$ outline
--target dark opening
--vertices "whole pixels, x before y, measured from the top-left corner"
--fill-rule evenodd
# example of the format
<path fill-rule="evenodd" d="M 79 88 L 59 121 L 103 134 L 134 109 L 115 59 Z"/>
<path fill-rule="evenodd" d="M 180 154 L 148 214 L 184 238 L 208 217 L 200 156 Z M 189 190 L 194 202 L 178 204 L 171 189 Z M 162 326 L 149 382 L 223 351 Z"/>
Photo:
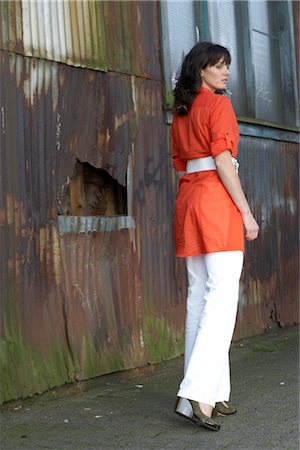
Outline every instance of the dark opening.
<path fill-rule="evenodd" d="M 116 181 L 105 169 L 98 169 L 86 162 L 81 162 L 77 160 L 70 181 L 66 187 L 59 205 L 59 214 L 78 216 L 104 216 L 127 215 L 127 189 Z"/>

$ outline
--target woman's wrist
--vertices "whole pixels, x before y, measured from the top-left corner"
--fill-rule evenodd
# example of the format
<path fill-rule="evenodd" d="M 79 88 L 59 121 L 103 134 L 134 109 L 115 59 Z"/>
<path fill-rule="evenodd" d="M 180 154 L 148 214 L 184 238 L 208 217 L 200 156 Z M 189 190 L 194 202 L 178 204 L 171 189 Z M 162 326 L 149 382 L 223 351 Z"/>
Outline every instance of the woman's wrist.
<path fill-rule="evenodd" d="M 246 217 L 252 215 L 251 211 L 248 207 L 248 209 L 244 210 L 241 211 L 241 215 L 244 217 Z"/>

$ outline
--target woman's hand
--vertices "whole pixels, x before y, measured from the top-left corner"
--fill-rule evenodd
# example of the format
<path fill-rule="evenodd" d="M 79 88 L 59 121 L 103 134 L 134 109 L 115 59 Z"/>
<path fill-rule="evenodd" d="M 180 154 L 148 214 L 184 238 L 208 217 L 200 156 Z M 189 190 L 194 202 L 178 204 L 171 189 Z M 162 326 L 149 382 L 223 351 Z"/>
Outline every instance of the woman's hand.
<path fill-rule="evenodd" d="M 256 221 L 251 212 L 250 211 L 242 215 L 242 217 L 246 233 L 245 234 L 245 239 L 249 241 L 251 241 L 257 238 L 258 236 L 259 230 L 259 226 Z"/>

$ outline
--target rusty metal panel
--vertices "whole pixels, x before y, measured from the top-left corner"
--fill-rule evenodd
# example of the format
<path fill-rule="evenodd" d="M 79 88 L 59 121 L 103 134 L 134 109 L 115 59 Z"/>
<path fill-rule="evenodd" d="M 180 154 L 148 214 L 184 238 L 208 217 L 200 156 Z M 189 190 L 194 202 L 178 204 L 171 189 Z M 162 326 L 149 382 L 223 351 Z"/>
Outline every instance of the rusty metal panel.
<path fill-rule="evenodd" d="M 107 170 L 120 184 L 125 185 L 128 160 L 136 130 L 136 116 L 132 94 L 132 81 L 130 76 L 116 73 L 103 73 L 95 71 L 75 69 L 61 64 L 58 73 L 58 81 L 59 97 L 57 109 L 57 122 L 58 130 L 57 144 L 59 148 L 57 154 L 65 155 L 67 161 L 76 157 L 81 161 L 87 161 L 96 167 L 100 167 Z M 61 177 L 66 178 L 70 169 L 61 167 Z"/>
<path fill-rule="evenodd" d="M 90 67 L 100 70 L 106 70 L 104 42 L 103 39 L 103 24 L 101 10 L 101 2 L 93 1 L 54 1 L 50 0 L 39 2 L 41 1 L 22 0 L 22 13 L 23 35 L 24 55 L 29 56 L 63 62 L 77 66 Z"/>
<path fill-rule="evenodd" d="M 177 261 L 174 269 L 175 264 L 173 241 L 173 208 L 174 192 L 172 184 L 173 178 L 170 155 L 168 151 L 168 128 L 165 124 L 162 109 L 161 84 L 155 81 L 135 78 L 136 106 L 138 113 L 138 130 L 134 148 L 135 156 L 134 160 L 133 177 L 134 214 L 136 218 L 138 254 L 138 262 L 141 278 L 145 343 L 149 361 L 157 361 L 175 356 L 181 353 L 183 346 L 183 321 L 185 306 L 185 292 L 181 290 L 182 276 L 175 280 L 175 271 L 182 273 L 182 262 Z M 177 268 L 178 264 L 181 272 Z"/>
<path fill-rule="evenodd" d="M 11 1 L 7 0 L 0 1 L 0 49 L 5 49 L 9 51 L 24 53 L 23 40 L 22 10 L 22 1 L 20 0 Z"/>
<path fill-rule="evenodd" d="M 141 1 L 137 2 L 84 0 L 73 1 L 47 0 L 41 1 L 21 0 L 16 2 L 4 1 L 0 3 L 0 15 L 2 27 L 0 48 L 20 53 L 25 55 L 103 71 L 113 71 L 160 79 L 161 71 L 159 64 L 159 39 L 157 23 L 158 19 L 158 12 L 151 1 Z"/>
<path fill-rule="evenodd" d="M 69 348 L 65 325 L 61 269 L 60 245 L 57 224 L 52 220 L 57 216 L 52 190 L 51 175 L 54 170 L 53 161 L 49 158 L 52 141 L 49 137 L 55 128 L 55 117 L 53 110 L 55 103 L 55 67 L 45 68 L 49 63 L 24 60 L 22 56 L 1 52 L 1 86 L 0 90 L 1 132 L 0 230 L 1 248 L 1 328 L 0 332 L 1 362 L 1 401 L 31 395 L 36 392 L 42 392 L 50 387 L 72 380 L 76 369 Z M 40 98 L 38 104 L 33 102 L 39 92 Z"/>
<path fill-rule="evenodd" d="M 133 230 L 124 229 L 119 231 L 78 233 L 63 232 L 63 224 L 60 228 L 63 272 L 66 301 L 66 319 L 68 326 L 68 337 L 73 356 L 78 363 L 79 368 L 75 379 L 84 379 L 117 370 L 139 366 L 145 364 L 144 351 L 142 339 L 141 304 L 139 298 L 139 281 L 137 275 L 136 249 L 135 234 Z"/>
<path fill-rule="evenodd" d="M 2 303 L 4 310 L 1 334 L 3 346 L 4 378 L 2 400 L 29 395 L 61 383 L 146 363 L 145 336 L 141 314 L 140 278 L 136 259 L 137 245 L 134 227 L 130 218 L 110 227 L 110 221 L 97 220 L 81 222 L 75 232 L 70 232 L 68 220 L 66 229 L 57 231 L 57 197 L 72 169 L 77 158 L 110 170 L 115 177 L 125 178 L 129 153 L 134 146 L 137 124 L 137 100 L 144 102 L 144 91 L 138 92 L 132 77 L 120 74 L 106 74 L 63 66 L 50 61 L 1 52 L 1 139 L 3 176 L 1 180 L 1 241 L 6 250 L 1 253 Z M 19 378 L 11 379 L 12 365 L 18 365 Z M 140 110 L 139 115 L 148 115 L 149 97 L 145 108 Z M 100 314 L 98 321 L 90 311 Z M 82 233 L 83 227 L 88 225 L 87 233 Z"/>
<path fill-rule="evenodd" d="M 1 334 L 3 343 L 14 339 L 14 348 L 8 347 L 4 352 L 6 378 L 2 400 L 38 393 L 56 384 L 143 364 L 179 354 L 182 344 L 182 303 L 178 315 L 173 266 L 173 247 L 171 229 L 172 216 L 163 214 L 165 209 L 171 207 L 172 191 L 167 189 L 170 166 L 166 152 L 168 131 L 161 113 L 160 82 L 142 80 L 120 74 L 106 74 L 63 66 L 53 62 L 1 52 L 1 108 L 1 139 L 3 176 L 1 180 L 1 240 L 6 249 L 1 255 L 3 289 L 1 302 L 4 308 Z M 129 151 L 133 160 L 133 211 L 138 219 L 138 227 L 133 226 L 132 219 L 111 220 L 79 218 L 74 229 L 74 218 L 57 218 L 57 197 L 77 158 L 110 170 L 116 178 L 126 173 Z M 8 361 L 18 364 L 20 379 L 11 379 L 12 368 Z M 19 355 L 15 361 L 12 351 Z M 155 220 L 156 207 L 160 211 Z M 21 382 L 27 379 L 27 387 Z M 10 291 L 10 286 L 19 286 Z"/>
<path fill-rule="evenodd" d="M 70 271 L 69 258 L 75 256 L 73 251 L 66 255 L 60 253 L 65 241 L 59 239 L 57 228 L 57 196 L 72 170 L 77 157 L 108 168 L 116 176 L 120 174 L 125 177 L 132 139 L 130 131 L 134 117 L 133 104 L 130 100 L 131 80 L 130 76 L 97 72 L 65 67 L 53 62 L 1 52 L 1 200 L 0 204 L 1 232 L 1 267 L 1 304 L 3 308 L 1 335 L 4 391 L 1 395 L 2 401 L 43 391 L 49 387 L 83 376 L 92 376 L 91 361 L 86 359 L 92 340 L 86 340 L 94 333 L 93 322 L 89 324 L 83 312 L 81 316 L 68 316 L 70 309 L 68 302 L 73 300 L 68 287 L 78 274 Z M 121 263 L 114 273 L 109 272 L 104 291 L 110 283 L 114 296 L 116 288 L 121 294 L 128 291 L 128 296 L 119 298 L 116 308 L 124 307 L 123 315 L 132 318 L 129 312 L 138 310 L 135 304 L 136 295 L 128 289 L 131 279 L 138 280 L 132 275 L 134 256 L 130 252 L 133 245 L 132 226 L 129 219 L 115 228 L 121 236 L 117 239 L 111 227 L 107 243 L 102 237 L 99 242 L 99 252 L 109 253 Z M 88 324 L 91 333 L 86 339 L 82 354 L 72 340 L 77 331 L 77 323 Z M 94 374 L 99 374 L 98 367 L 113 369 L 103 352 L 99 352 L 95 362 Z M 127 334 L 135 333 L 135 342 L 139 342 L 139 318 L 125 330 Z M 89 278 L 91 273 L 89 265 L 84 276 L 83 293 L 86 285 L 89 293 L 96 280 Z M 114 369 L 127 367 L 129 355 L 125 363 L 115 355 Z M 91 301 L 95 303 L 104 299 L 96 293 L 98 287 L 97 282 Z M 107 267 L 101 259 L 99 268 L 104 267 L 104 273 L 100 278 L 101 282 L 106 279 Z M 88 243 L 94 241 L 88 233 L 82 247 L 88 248 Z M 11 378 L 15 365 L 18 366 L 19 377 Z M 120 343 L 119 354 L 126 345 L 125 340 Z M 121 254 L 117 252 L 123 242 L 124 249 Z M 113 335 L 119 335 L 113 323 Z M 137 361 L 139 354 L 138 350 L 132 360 Z M 117 257 L 113 256 L 113 241 Z M 92 245 L 90 258 L 95 251 Z M 85 110 L 79 102 L 85 102 Z M 89 110 L 89 99 L 93 99 Z M 92 119 L 87 121 L 88 113 Z M 130 273 L 124 272 L 124 266 Z"/>
<path fill-rule="evenodd" d="M 101 2 L 103 7 L 103 14 L 105 26 L 105 45 L 108 70 L 130 73 L 152 79 L 161 80 L 162 74 L 160 64 L 160 58 L 159 49 L 160 44 L 158 22 L 159 21 L 157 3 L 141 0 L 143 1 L 105 1 Z"/>
<path fill-rule="evenodd" d="M 298 323 L 299 319 L 299 280 L 298 276 L 299 258 L 299 237 L 298 232 L 299 224 L 298 189 L 298 145 L 267 139 L 244 137 L 241 140 L 239 153 L 241 178 L 252 209 L 260 225 L 260 236 L 256 241 L 246 244 L 244 270 L 242 278 L 239 313 L 235 338 L 250 336 L 262 332 L 275 322 L 282 326 Z"/>

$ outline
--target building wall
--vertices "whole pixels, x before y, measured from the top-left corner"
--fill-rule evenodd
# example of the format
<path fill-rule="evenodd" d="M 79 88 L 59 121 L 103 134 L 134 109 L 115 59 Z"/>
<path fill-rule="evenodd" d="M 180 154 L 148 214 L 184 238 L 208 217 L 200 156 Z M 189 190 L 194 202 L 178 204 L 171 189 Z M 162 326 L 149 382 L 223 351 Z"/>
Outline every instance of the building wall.
<path fill-rule="evenodd" d="M 158 4 L 151 2 L 102 2 L 38 3 L 24 2 L 0 2 L 1 31 L 1 179 L 0 183 L 1 307 L 0 351 L 2 382 L 1 402 L 31 395 L 65 383 L 85 379 L 114 371 L 145 365 L 180 355 L 183 350 L 183 338 L 186 284 L 184 262 L 173 257 L 172 215 L 177 182 L 171 163 L 169 130 L 162 107 L 164 89 L 161 70 Z M 258 138 L 245 131 L 240 144 L 241 177 L 249 200 L 261 226 L 261 238 L 247 247 L 235 339 L 262 332 L 276 321 L 283 327 L 298 321 L 297 236 L 297 144 L 268 137 Z M 106 170 L 119 184 L 128 186 L 128 216 L 106 217 L 66 216 L 58 214 L 60 201 L 78 160 Z"/>

